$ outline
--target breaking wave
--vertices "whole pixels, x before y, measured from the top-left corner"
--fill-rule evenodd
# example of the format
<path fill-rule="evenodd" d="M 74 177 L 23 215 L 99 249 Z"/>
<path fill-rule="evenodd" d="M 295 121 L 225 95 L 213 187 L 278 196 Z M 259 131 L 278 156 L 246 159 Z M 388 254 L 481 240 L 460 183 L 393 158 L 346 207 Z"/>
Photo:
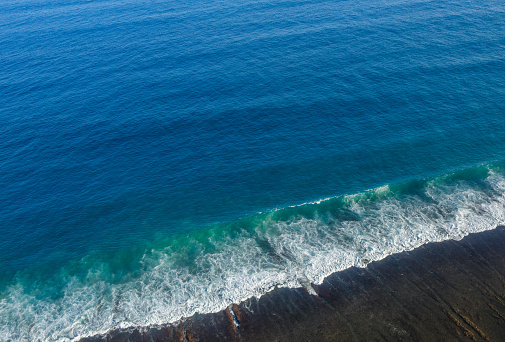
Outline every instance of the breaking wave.
<path fill-rule="evenodd" d="M 112 328 L 153 325 L 174 322 L 197 313 L 213 312 L 252 296 L 260 296 L 275 287 L 298 287 L 308 282 L 319 283 L 331 273 L 354 266 L 363 267 L 368 263 L 398 252 L 413 249 L 425 243 L 450 239 L 459 239 L 471 233 L 492 229 L 505 221 L 505 173 L 501 165 L 493 164 L 470 169 L 433 178 L 383 186 L 360 193 L 336 197 L 250 216 L 237 221 L 215 225 L 158 241 L 140 251 L 119 251 L 110 259 L 91 255 L 70 266 L 63 266 L 55 279 L 28 285 L 21 275 L 0 294 L 0 341 L 38 340 L 66 341 L 107 331 Z"/>

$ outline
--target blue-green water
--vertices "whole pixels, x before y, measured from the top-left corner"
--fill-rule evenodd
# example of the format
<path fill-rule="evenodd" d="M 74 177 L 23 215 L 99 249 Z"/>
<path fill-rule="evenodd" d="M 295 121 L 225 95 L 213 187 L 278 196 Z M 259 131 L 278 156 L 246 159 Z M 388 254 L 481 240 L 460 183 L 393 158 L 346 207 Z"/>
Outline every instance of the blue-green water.
<path fill-rule="evenodd" d="M 505 221 L 505 3 L 498 1 L 403 0 L 391 1 L 198 1 L 192 2 L 124 0 L 66 1 L 3 0 L 0 9 L 0 341 L 66 341 L 120 327 L 172 322 L 193 314 L 219 310 L 238 300 L 263 294 L 275 286 L 300 286 L 308 281 L 319 282 L 329 273 L 373 260 L 432 241 L 464 237 L 467 233 L 490 229 Z"/>

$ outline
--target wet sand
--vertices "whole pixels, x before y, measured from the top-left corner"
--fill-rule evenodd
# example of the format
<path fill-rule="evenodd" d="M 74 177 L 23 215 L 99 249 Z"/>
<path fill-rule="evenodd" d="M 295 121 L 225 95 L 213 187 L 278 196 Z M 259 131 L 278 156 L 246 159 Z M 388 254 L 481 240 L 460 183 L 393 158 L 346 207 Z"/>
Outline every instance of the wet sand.
<path fill-rule="evenodd" d="M 320 285 L 308 285 L 309 289 L 302 287 L 294 289 L 278 288 L 259 298 L 253 298 L 216 313 L 197 315 L 177 324 L 158 327 L 117 330 L 110 331 L 107 335 L 81 339 L 82 342 L 101 341 L 319 341 L 505 341 L 505 227 L 499 227 L 493 230 L 469 235 L 460 241 L 447 241 L 425 245 L 413 251 L 396 254 L 377 262 L 372 262 L 365 268 L 351 268 L 331 275 Z"/>

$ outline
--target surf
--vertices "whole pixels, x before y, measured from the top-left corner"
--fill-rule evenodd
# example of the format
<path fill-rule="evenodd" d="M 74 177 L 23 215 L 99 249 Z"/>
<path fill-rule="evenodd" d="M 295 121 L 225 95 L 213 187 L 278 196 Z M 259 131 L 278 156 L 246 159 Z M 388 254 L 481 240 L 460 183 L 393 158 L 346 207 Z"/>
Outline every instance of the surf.
<path fill-rule="evenodd" d="M 258 297 L 277 287 L 300 287 L 310 283 L 319 284 L 330 274 L 354 266 L 363 267 L 368 263 L 398 252 L 411 250 L 426 243 L 461 238 L 471 233 L 492 229 L 505 221 L 505 175 L 503 163 L 493 163 L 458 171 L 435 177 L 385 185 L 361 192 L 274 209 L 229 222 L 220 223 L 158 239 L 145 246 L 119 250 L 110 255 L 92 254 L 60 268 L 49 281 L 32 269 L 31 278 L 21 272 L 2 292 L 0 302 L 0 340 L 44 340 L 65 341 L 106 332 L 110 329 L 134 326 L 150 326 L 174 322 L 199 313 L 214 312 L 254 296 Z"/>

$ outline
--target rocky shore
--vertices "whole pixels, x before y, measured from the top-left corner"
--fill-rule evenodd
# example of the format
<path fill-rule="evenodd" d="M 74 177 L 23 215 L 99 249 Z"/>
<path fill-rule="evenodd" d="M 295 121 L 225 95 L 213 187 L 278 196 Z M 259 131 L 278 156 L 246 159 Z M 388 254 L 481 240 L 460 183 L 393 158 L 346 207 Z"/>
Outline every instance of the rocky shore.
<path fill-rule="evenodd" d="M 277 288 L 259 298 L 252 298 L 216 313 L 198 314 L 178 323 L 155 327 L 139 327 L 111 331 L 105 335 L 83 338 L 80 342 L 118 341 L 335 341 L 502 341 L 505 334 L 505 227 L 499 227 L 493 230 L 469 235 L 460 241 L 452 240 L 424 245 L 412 251 L 396 254 L 379 261 L 368 264 L 366 268 L 351 268 L 331 275 L 320 285 L 307 284 L 303 287 L 291 289 Z"/>

